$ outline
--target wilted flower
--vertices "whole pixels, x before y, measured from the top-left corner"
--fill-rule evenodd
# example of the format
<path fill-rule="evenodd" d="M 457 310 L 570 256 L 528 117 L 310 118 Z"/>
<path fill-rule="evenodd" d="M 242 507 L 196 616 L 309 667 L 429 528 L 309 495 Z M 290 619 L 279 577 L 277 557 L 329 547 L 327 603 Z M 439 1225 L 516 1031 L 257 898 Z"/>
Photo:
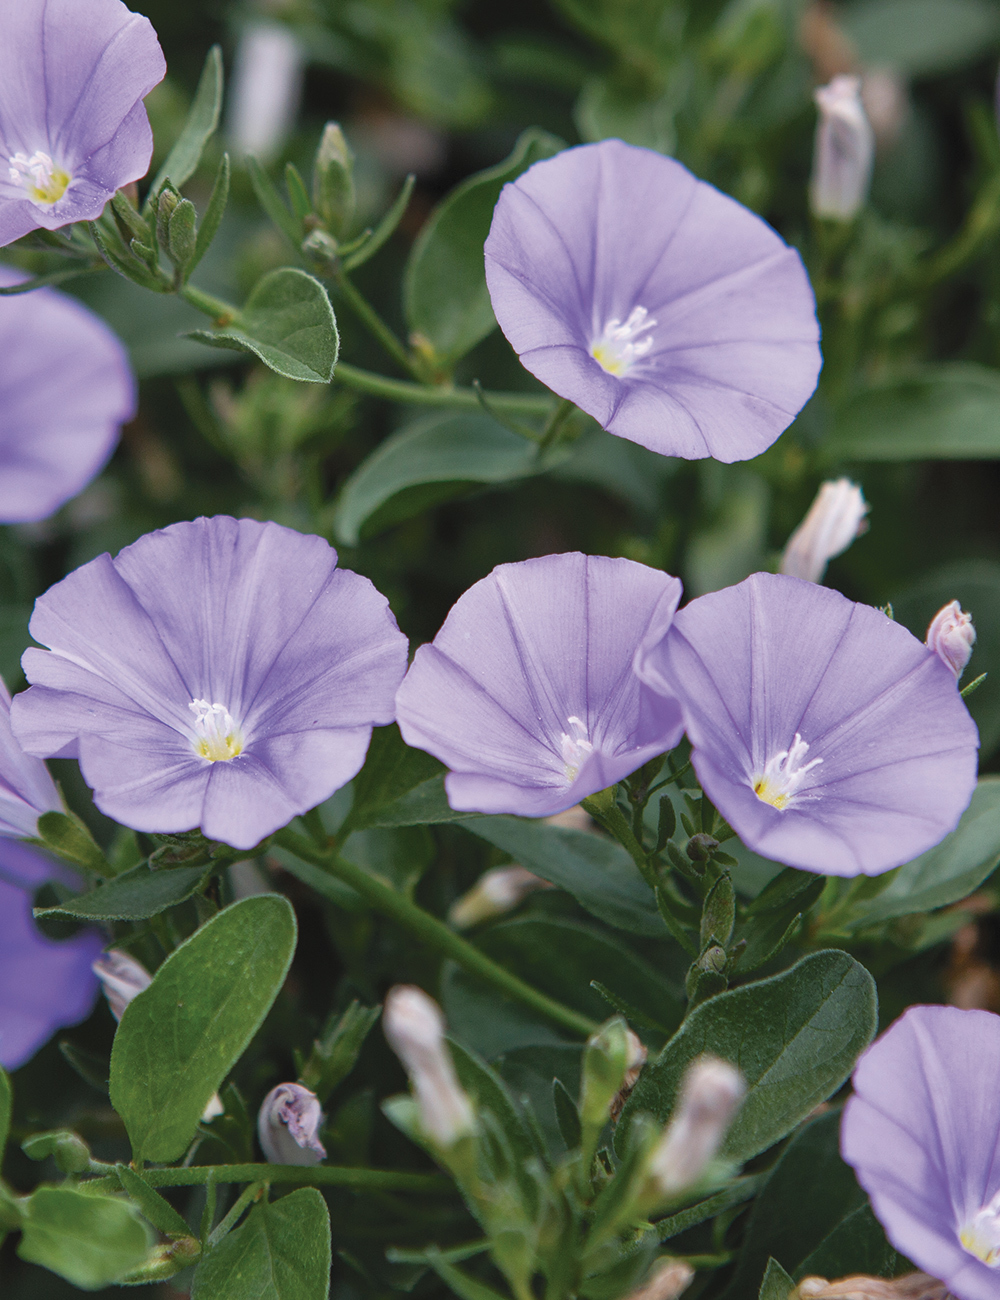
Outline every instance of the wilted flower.
<path fill-rule="evenodd" d="M 405 1067 L 414 1090 L 422 1126 L 428 1137 L 443 1148 L 449 1148 L 463 1137 L 471 1135 L 475 1127 L 475 1118 L 470 1101 L 460 1085 L 444 1038 L 445 1024 L 438 1004 L 418 987 L 397 985 L 386 995 L 382 1021 L 386 1039 Z"/>
<path fill-rule="evenodd" d="M 815 141 L 810 197 L 811 210 L 817 217 L 842 221 L 851 220 L 865 203 L 870 185 L 875 146 L 874 133 L 866 115 L 861 93 L 861 80 L 858 76 L 840 75 L 813 93 L 819 112 Z"/>
<path fill-rule="evenodd" d="M 485 247 L 487 282 L 497 320 L 526 368 L 556 392 L 593 416 L 609 431 L 664 454 L 694 459 L 710 456 L 727 463 L 757 456 L 776 440 L 812 393 L 821 363 L 813 294 L 799 256 L 760 218 L 660 153 L 611 140 L 570 149 L 536 164 L 502 190 Z"/>
<path fill-rule="evenodd" d="M 33 837 L 37 834 L 37 819 L 42 812 L 60 810 L 61 805 L 58 793 L 46 766 L 41 760 L 25 753 L 13 735 L 10 723 L 10 696 L 4 683 L 0 679 L 0 836 Z"/>
<path fill-rule="evenodd" d="M 445 780 L 450 804 L 457 809 L 540 817 L 556 813 L 629 775 L 650 758 L 675 746 L 681 735 L 679 706 L 646 689 L 632 672 L 635 650 L 652 626 L 665 632 L 682 591 L 678 579 L 631 561 L 569 553 L 502 565 L 461 595 L 432 644 L 420 648 L 397 696 L 398 724 L 407 743 L 435 754 L 452 769 Z"/>
<path fill-rule="evenodd" d="M 72 298 L 48 287 L 25 294 L 0 298 L 0 353 L 5 358 L 0 374 L 0 523 L 43 520 L 86 486 L 102 468 L 117 444 L 120 427 L 135 413 L 136 387 L 124 347 L 104 322 Z M 11 286 L 26 277 L 6 267 L 0 267 L 0 286 Z"/>
<path fill-rule="evenodd" d="M 76 1024 L 87 1016 L 93 1006 L 98 986 L 90 967 L 102 948 L 100 933 L 85 929 L 68 940 L 52 940 L 41 933 L 32 918 L 33 893 L 50 879 L 70 883 L 74 878 L 62 867 L 23 844 L 0 839 L 0 1065 L 11 1071 L 28 1061 L 59 1027 Z"/>
<path fill-rule="evenodd" d="M 278 155 L 293 127 L 301 98 L 304 56 L 299 40 L 289 28 L 278 22 L 250 22 L 241 32 L 237 46 L 230 90 L 228 132 L 237 155 L 251 154 L 267 163 Z"/>
<path fill-rule="evenodd" d="M 373 725 L 392 722 L 394 693 L 405 669 L 406 645 L 383 598 L 366 578 L 336 568 L 337 555 L 324 540 L 269 523 L 218 517 L 176 524 L 145 536 L 117 556 L 99 556 L 58 583 L 37 601 L 29 630 L 48 650 L 28 649 L 22 662 L 32 688 L 17 697 L 11 713 L 16 736 L 31 753 L 76 757 L 102 811 L 128 826 L 152 832 L 178 832 L 200 825 L 205 835 L 244 850 L 327 798 L 355 775 L 363 763 Z"/>
<path fill-rule="evenodd" d="M 846 1102 L 841 1129 L 841 1152 L 853 1167 L 891 1244 L 931 1276 L 942 1280 L 956 1300 L 995 1300 L 1000 1287 L 1000 1099 L 994 1083 L 1000 1070 L 1000 1018 L 988 1012 L 940 1006 L 912 1007 L 862 1055 L 853 1073 L 854 1096 Z"/>
<path fill-rule="evenodd" d="M 277 1086 L 268 1093 L 261 1106 L 258 1117 L 258 1135 L 261 1147 L 269 1163 L 303 1165 L 316 1165 L 326 1157 L 326 1151 L 317 1135 L 324 1118 L 320 1103 L 316 1095 L 307 1088 L 295 1083 L 286 1083 Z"/>
<path fill-rule="evenodd" d="M 668 636 L 641 649 L 636 669 L 645 681 L 680 698 L 695 769 L 706 793 L 748 847 L 768 858 L 800 868 L 836 875 L 877 874 L 908 861 L 939 842 L 957 823 L 975 788 L 978 732 L 954 686 L 953 674 L 908 631 L 875 609 L 851 602 L 835 591 L 783 575 L 755 574 L 739 585 L 695 599 L 676 615 Z"/>
<path fill-rule="evenodd" d="M 664 1195 L 673 1196 L 695 1183 L 704 1173 L 716 1155 L 746 1092 L 745 1081 L 736 1067 L 716 1057 L 702 1056 L 690 1065 L 681 1082 L 673 1115 L 651 1156 L 648 1172 Z"/>
<path fill-rule="evenodd" d="M 116 1020 L 120 1021 L 125 1009 L 131 1000 L 150 985 L 152 978 L 144 966 L 126 952 L 111 948 L 92 964 L 93 971 L 99 979 L 110 1009 Z"/>
<path fill-rule="evenodd" d="M 154 143 L 142 99 L 163 77 L 167 68 L 153 28 L 146 18 L 131 12 L 118 0 L 0 0 L 0 197 L 0 245 L 5 245 L 36 228 L 56 229 L 71 222 L 96 219 L 116 189 L 145 175 Z"/>
<path fill-rule="evenodd" d="M 959 601 L 952 601 L 937 613 L 929 626 L 925 642 L 928 647 L 937 654 L 958 680 L 969 660 L 976 637 L 971 615 L 961 610 Z"/>
<path fill-rule="evenodd" d="M 449 912 L 449 922 L 458 929 L 466 929 L 513 910 L 525 898 L 535 891 L 552 887 L 549 883 L 520 865 L 515 864 L 492 869 L 483 874 L 473 887 L 455 901 Z"/>
<path fill-rule="evenodd" d="M 869 508 L 858 485 L 845 478 L 823 483 L 803 521 L 790 537 L 782 556 L 780 571 L 784 574 L 817 583 L 822 580 L 829 560 L 843 553 L 866 527 L 866 516 Z"/>

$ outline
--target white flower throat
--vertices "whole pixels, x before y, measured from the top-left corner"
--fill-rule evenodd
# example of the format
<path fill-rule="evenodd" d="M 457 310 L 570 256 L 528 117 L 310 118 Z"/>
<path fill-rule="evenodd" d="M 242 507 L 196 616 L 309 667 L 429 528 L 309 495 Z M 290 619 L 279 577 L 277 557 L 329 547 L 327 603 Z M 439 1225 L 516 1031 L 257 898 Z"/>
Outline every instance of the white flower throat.
<path fill-rule="evenodd" d="M 588 755 L 593 752 L 593 745 L 589 740 L 586 726 L 581 719 L 575 716 L 568 717 L 567 722 L 573 734 L 562 732 L 560 738 L 560 748 L 565 770 L 565 779 L 569 785 L 577 778 L 580 768 Z"/>
<path fill-rule="evenodd" d="M 959 1235 L 962 1246 L 970 1253 L 992 1268 L 1000 1268 L 1000 1191 L 988 1203 L 976 1212 L 961 1229 Z"/>
<path fill-rule="evenodd" d="M 653 345 L 653 337 L 648 335 L 637 342 L 640 336 L 657 325 L 657 321 L 650 318 L 646 308 L 638 306 L 632 310 L 624 324 L 617 318 L 610 319 L 605 325 L 601 335 L 591 343 L 590 353 L 606 372 L 619 377 L 625 376 L 641 358 L 648 354 Z"/>
<path fill-rule="evenodd" d="M 49 207 L 62 198 L 72 178 L 61 168 L 54 164 L 53 159 L 44 151 L 36 150 L 30 157 L 19 151 L 9 158 L 9 177 L 12 183 L 25 190 L 32 202 L 41 207 Z"/>
<path fill-rule="evenodd" d="M 243 749 L 244 739 L 240 728 L 224 705 L 196 698 L 187 705 L 194 715 L 195 751 L 199 756 L 210 761 L 229 761 L 239 756 Z"/>
<path fill-rule="evenodd" d="M 807 763 L 803 761 L 809 749 L 808 743 L 803 741 L 797 732 L 790 749 L 779 751 L 767 760 L 762 773 L 753 777 L 751 782 L 754 792 L 760 800 L 782 811 L 798 802 L 800 788 L 810 770 L 823 762 L 822 758 L 816 758 Z"/>

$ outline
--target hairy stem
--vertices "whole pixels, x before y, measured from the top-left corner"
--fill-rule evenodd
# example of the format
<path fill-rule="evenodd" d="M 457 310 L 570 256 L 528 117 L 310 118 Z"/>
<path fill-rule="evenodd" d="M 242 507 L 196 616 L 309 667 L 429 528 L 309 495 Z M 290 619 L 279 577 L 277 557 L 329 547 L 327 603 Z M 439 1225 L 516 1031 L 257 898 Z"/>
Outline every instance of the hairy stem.
<path fill-rule="evenodd" d="M 439 1175 L 324 1165 L 310 1166 L 253 1163 L 224 1165 L 148 1168 L 141 1170 L 141 1177 L 152 1187 L 198 1186 L 212 1181 L 221 1184 L 265 1182 L 322 1186 L 341 1186 L 358 1190 L 441 1193 L 453 1191 L 451 1180 Z M 86 1181 L 87 1190 L 117 1191 L 121 1188 L 116 1176 Z"/>

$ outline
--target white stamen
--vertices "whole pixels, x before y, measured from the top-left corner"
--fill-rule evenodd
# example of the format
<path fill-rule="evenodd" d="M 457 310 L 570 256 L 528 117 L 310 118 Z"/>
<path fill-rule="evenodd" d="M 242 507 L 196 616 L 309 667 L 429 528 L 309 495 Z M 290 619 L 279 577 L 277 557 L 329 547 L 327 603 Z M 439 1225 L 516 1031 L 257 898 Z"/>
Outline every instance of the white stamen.
<path fill-rule="evenodd" d="M 8 174 L 12 183 L 27 190 L 28 196 L 36 205 L 49 207 L 62 197 L 70 182 L 70 176 L 62 169 L 55 165 L 52 158 L 44 151 L 38 150 L 29 157 L 22 152 L 15 153 L 9 160 Z"/>
<path fill-rule="evenodd" d="M 202 757 L 210 761 L 228 761 L 237 757 L 242 752 L 244 741 L 240 728 L 224 705 L 196 698 L 190 702 L 188 707 L 195 716 L 194 729 L 196 736 L 195 751 Z"/>
<path fill-rule="evenodd" d="M 797 732 L 789 750 L 780 751 L 767 760 L 762 774 L 752 779 L 752 786 L 758 798 L 780 810 L 792 805 L 808 772 L 822 762 L 822 758 L 816 758 L 807 763 L 803 762 L 809 746 Z"/>
<path fill-rule="evenodd" d="M 606 372 L 621 377 L 628 373 L 637 361 L 649 353 L 653 345 L 653 339 L 650 335 L 639 342 L 633 342 L 641 334 L 657 325 L 657 320 L 648 318 L 648 309 L 638 305 L 631 312 L 624 324 L 615 317 L 606 323 L 600 337 L 591 343 L 591 354 Z"/>
<path fill-rule="evenodd" d="M 572 783 L 577 777 L 586 756 L 593 752 L 593 744 L 589 741 L 586 725 L 577 716 L 570 716 L 566 721 L 575 734 L 561 733 L 560 740 L 561 755 L 565 766 L 565 777 L 568 784 Z"/>
<path fill-rule="evenodd" d="M 992 1268 L 1000 1268 L 1000 1191 L 998 1191 L 988 1203 L 976 1212 L 962 1228 L 959 1234 L 962 1247 Z"/>

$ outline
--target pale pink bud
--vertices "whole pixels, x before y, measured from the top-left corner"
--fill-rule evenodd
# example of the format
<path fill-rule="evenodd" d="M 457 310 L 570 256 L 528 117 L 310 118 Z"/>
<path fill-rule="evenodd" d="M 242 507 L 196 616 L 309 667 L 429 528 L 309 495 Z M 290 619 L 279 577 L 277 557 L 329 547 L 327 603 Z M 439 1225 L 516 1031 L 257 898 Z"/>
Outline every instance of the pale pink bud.
<path fill-rule="evenodd" d="M 449 919 L 452 925 L 459 929 L 467 929 L 482 922 L 510 911 L 519 905 L 522 900 L 536 890 L 553 888 L 550 884 L 522 866 L 512 865 L 489 870 L 481 877 L 474 887 L 456 901 L 449 912 Z"/>
<path fill-rule="evenodd" d="M 664 1195 L 674 1195 L 697 1181 L 718 1152 L 730 1123 L 743 1099 L 746 1089 L 742 1075 L 734 1066 L 718 1058 L 706 1055 L 694 1060 L 681 1082 L 674 1113 L 651 1157 L 649 1172 Z"/>
<path fill-rule="evenodd" d="M 132 999 L 150 985 L 152 978 L 144 966 L 124 951 L 111 949 L 92 964 L 92 969 L 100 980 L 110 1009 L 116 1020 L 120 1021 L 126 1007 Z"/>
<path fill-rule="evenodd" d="M 962 611 L 958 601 L 952 601 L 935 615 L 927 631 L 926 646 L 937 654 L 959 680 L 971 655 L 976 636 L 970 614 Z"/>
<path fill-rule="evenodd" d="M 780 565 L 780 573 L 818 583 L 824 575 L 829 560 L 843 553 L 857 536 L 867 528 L 866 516 L 869 509 L 859 486 L 844 478 L 823 483 L 803 521 L 791 536 L 785 548 Z"/>
<path fill-rule="evenodd" d="M 387 1041 L 402 1062 L 410 1078 L 424 1131 L 439 1146 L 448 1148 L 475 1130 L 475 1119 L 471 1103 L 459 1084 L 445 1040 L 445 1022 L 437 1003 L 417 987 L 399 985 L 390 990 L 386 997 L 383 1012 L 383 1028 Z"/>
<path fill-rule="evenodd" d="M 323 1121 L 323 1112 L 317 1096 L 307 1088 L 295 1083 L 284 1083 L 271 1090 L 264 1099 L 258 1115 L 258 1135 L 261 1147 L 269 1164 L 317 1165 L 327 1155 L 318 1137 L 318 1131 Z"/>
<path fill-rule="evenodd" d="M 676 1300 L 689 1285 L 694 1277 L 694 1270 L 686 1261 L 679 1259 L 668 1259 L 660 1262 L 644 1285 L 629 1296 L 626 1300 Z"/>
<path fill-rule="evenodd" d="M 812 180 L 810 186 L 810 205 L 814 215 L 821 218 L 845 221 L 853 218 L 865 202 L 870 184 L 874 155 L 874 135 L 862 103 L 860 77 L 842 75 L 836 77 L 827 85 L 816 89 L 814 96 L 819 112 L 814 149 Z"/>

